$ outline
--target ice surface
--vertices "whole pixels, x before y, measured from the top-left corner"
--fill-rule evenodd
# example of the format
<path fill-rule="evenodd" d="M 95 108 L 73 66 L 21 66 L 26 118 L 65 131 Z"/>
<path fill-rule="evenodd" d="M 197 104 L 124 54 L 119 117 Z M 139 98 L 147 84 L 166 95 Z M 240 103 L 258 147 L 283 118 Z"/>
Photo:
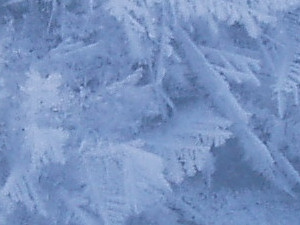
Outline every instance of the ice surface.
<path fill-rule="evenodd" d="M 299 90 L 300 82 L 300 0 L 288 0 L 188 0 L 85 0 L 0 0 L 0 225 L 200 225 L 281 224 L 300 225 L 299 209 L 300 131 Z"/>

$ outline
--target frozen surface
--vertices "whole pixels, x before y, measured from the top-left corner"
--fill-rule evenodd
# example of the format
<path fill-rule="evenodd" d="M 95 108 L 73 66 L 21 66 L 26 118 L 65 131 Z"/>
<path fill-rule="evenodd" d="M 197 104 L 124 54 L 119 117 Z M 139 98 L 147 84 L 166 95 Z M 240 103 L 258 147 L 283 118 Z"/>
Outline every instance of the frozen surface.
<path fill-rule="evenodd" d="M 261 224 L 300 225 L 300 120 L 299 99 L 300 77 L 300 0 L 189 0 L 64 0 L 0 0 L 0 225 L 220 225 Z"/>

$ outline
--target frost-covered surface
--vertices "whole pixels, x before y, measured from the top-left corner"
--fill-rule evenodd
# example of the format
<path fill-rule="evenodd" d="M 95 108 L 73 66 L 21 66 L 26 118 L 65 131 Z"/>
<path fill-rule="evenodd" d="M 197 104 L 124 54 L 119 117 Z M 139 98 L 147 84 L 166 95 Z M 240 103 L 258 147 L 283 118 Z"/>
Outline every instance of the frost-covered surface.
<path fill-rule="evenodd" d="M 300 77 L 300 0 L 189 0 L 64 0 L 0 0 L 0 225 L 50 224 L 65 225 L 183 225 L 300 224 L 300 116 L 299 99 Z"/>

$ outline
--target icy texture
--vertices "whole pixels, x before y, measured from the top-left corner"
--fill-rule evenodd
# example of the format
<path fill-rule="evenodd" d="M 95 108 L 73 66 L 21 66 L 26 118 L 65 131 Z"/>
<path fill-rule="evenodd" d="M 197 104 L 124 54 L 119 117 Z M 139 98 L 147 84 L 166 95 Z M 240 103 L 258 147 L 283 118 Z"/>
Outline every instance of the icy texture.
<path fill-rule="evenodd" d="M 300 77 L 300 0 L 294 0 L 105 0 L 0 0 L 0 225 L 151 225 L 179 225 L 300 224 L 300 191 L 300 120 L 299 99 Z"/>

